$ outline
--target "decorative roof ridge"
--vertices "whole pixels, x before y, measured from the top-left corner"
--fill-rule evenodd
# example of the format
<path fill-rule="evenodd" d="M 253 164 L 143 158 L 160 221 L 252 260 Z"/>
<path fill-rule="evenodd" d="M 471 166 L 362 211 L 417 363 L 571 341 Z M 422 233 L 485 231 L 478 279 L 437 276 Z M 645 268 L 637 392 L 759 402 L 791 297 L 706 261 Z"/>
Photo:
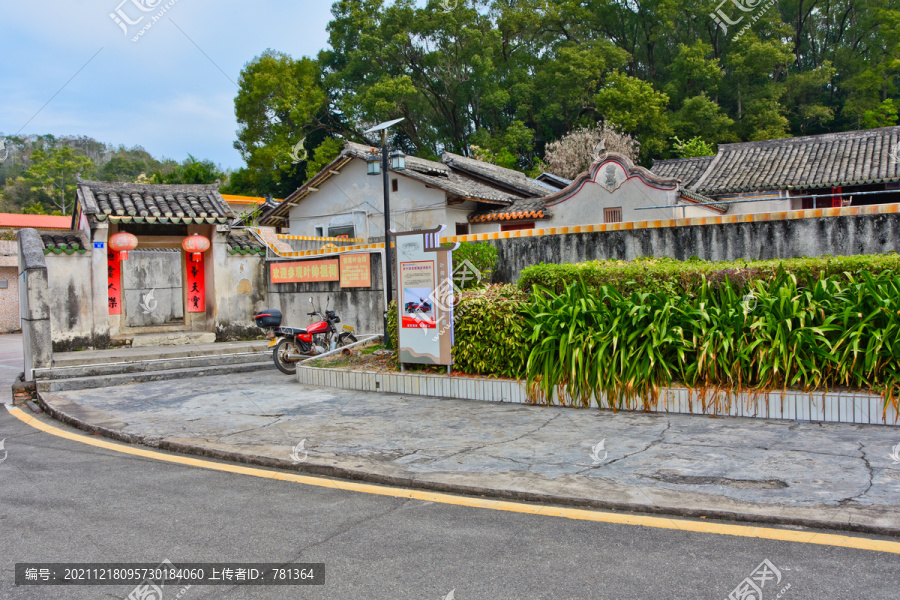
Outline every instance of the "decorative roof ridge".
<path fill-rule="evenodd" d="M 577 176 L 570 185 L 555 193 L 541 198 L 548 207 L 564 201 L 579 191 L 582 186 L 589 182 L 595 182 L 602 166 L 610 161 L 618 163 L 622 167 L 629 178 L 637 176 L 645 183 L 651 185 L 671 186 L 672 190 L 679 189 L 681 184 L 679 179 L 659 176 L 646 168 L 635 164 L 631 159 L 619 153 L 609 152 L 594 162 L 587 171 Z"/>

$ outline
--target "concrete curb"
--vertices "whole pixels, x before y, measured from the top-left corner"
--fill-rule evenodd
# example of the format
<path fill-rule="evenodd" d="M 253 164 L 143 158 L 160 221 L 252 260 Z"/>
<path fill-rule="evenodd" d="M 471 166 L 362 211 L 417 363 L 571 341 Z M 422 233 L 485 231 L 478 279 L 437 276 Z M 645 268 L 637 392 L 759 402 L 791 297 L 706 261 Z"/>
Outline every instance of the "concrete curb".
<path fill-rule="evenodd" d="M 884 412 L 882 397 L 872 394 L 832 392 L 810 393 L 792 390 L 781 392 L 765 392 L 717 393 L 705 398 L 687 388 L 662 388 L 660 398 L 650 412 L 636 402 L 626 408 L 619 408 L 620 412 L 657 413 L 817 422 L 900 427 L 900 418 L 891 406 Z M 556 394 L 550 404 L 532 402 L 523 381 L 480 377 L 452 377 L 411 373 L 387 373 L 306 366 L 301 362 L 297 369 L 297 381 L 305 385 L 361 391 L 520 404 L 561 407 Z M 598 409 L 595 400 L 590 408 L 594 410 L 610 410 L 606 408 Z"/>
<path fill-rule="evenodd" d="M 519 491 L 425 481 L 412 478 L 398 477 L 323 464 L 307 463 L 295 463 L 290 460 L 252 454 L 228 451 L 197 444 L 189 444 L 136 434 L 125 433 L 117 428 L 127 424 L 103 418 L 103 413 L 53 396 L 39 393 L 41 407 L 56 420 L 86 432 L 99 435 L 123 443 L 145 446 L 163 451 L 249 465 L 374 484 L 461 495 L 538 504 L 549 504 L 576 508 L 689 518 L 696 519 L 701 518 L 773 526 L 786 526 L 900 537 L 900 528 L 861 523 L 769 514 L 756 514 L 709 508 L 661 507 L 633 503 L 605 501 Z M 96 417 L 100 422 L 90 422 L 86 417 Z"/>

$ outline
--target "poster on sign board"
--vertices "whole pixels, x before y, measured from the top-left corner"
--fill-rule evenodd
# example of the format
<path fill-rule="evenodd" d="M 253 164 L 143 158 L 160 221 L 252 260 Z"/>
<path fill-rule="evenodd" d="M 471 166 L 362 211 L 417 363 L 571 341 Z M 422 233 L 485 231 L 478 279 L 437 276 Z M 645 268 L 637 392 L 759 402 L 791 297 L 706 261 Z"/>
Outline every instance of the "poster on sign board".
<path fill-rule="evenodd" d="M 397 275 L 399 344 L 398 353 L 400 362 L 410 364 L 451 365 L 453 340 L 453 308 L 452 253 L 459 245 L 441 247 L 439 242 L 444 226 L 435 229 L 404 232 L 390 232 L 395 244 L 395 271 Z"/>

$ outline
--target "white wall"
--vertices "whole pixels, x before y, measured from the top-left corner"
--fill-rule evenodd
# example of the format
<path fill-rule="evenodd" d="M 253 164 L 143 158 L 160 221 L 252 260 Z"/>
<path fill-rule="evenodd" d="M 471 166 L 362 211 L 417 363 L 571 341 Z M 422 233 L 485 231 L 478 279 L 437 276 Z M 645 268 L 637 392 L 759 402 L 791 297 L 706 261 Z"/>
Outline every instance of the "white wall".
<path fill-rule="evenodd" d="M 316 227 L 323 227 L 322 233 L 327 236 L 329 227 L 354 225 L 356 238 L 384 238 L 383 197 L 383 176 L 367 176 L 365 162 L 359 159 L 353 159 L 342 168 L 340 176 L 333 176 L 319 186 L 319 191 L 311 193 L 301 200 L 289 213 L 291 235 L 316 236 Z M 464 216 L 448 215 L 445 192 L 427 187 L 422 183 L 392 172 L 389 178 L 398 180 L 398 191 L 390 194 L 392 227 L 399 231 L 421 228 L 432 228 L 440 224 L 448 224 L 448 229 L 452 226 L 450 219 L 465 220 Z"/>

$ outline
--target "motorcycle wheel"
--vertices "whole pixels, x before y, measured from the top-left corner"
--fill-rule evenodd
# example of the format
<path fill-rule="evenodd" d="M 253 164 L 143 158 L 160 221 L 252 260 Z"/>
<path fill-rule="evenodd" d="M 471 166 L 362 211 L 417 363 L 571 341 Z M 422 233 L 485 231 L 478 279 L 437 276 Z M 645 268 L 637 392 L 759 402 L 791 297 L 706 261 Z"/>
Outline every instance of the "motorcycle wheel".
<path fill-rule="evenodd" d="M 337 347 L 342 347 L 354 343 L 358 341 L 356 337 L 353 334 L 348 333 L 340 335 L 337 343 Z"/>
<path fill-rule="evenodd" d="M 283 338 L 276 346 L 273 352 L 273 358 L 275 365 L 282 373 L 291 375 L 296 373 L 296 362 L 291 362 L 286 360 L 287 356 L 294 355 L 300 355 L 299 350 L 293 340 L 288 338 Z"/>

